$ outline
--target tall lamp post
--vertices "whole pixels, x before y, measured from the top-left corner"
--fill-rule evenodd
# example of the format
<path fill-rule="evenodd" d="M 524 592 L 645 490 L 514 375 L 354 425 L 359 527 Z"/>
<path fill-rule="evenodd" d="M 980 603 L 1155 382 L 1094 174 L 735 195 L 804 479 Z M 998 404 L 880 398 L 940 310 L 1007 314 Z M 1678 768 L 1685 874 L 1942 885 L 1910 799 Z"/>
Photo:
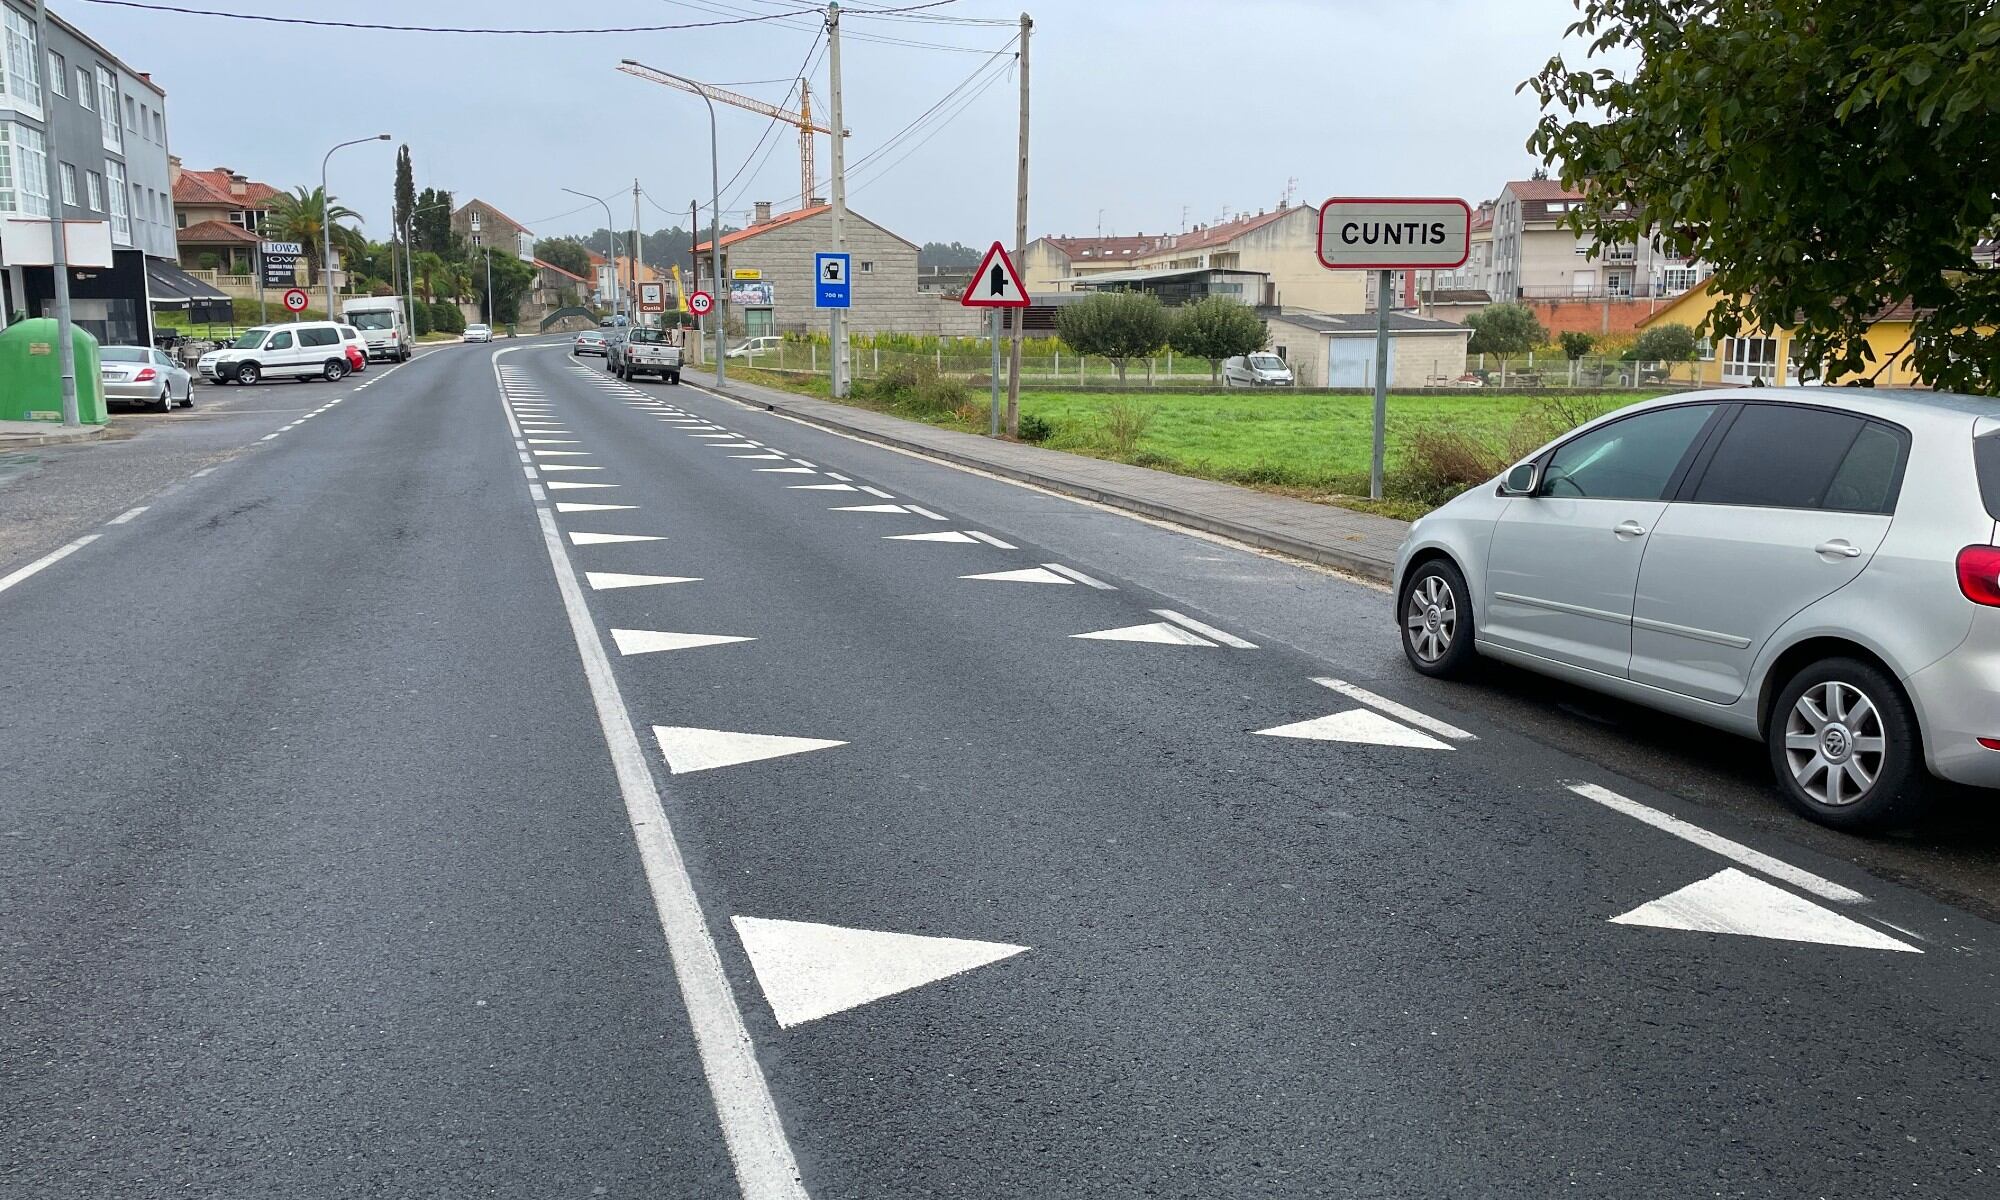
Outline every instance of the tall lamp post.
<path fill-rule="evenodd" d="M 715 326 L 713 371 L 717 385 L 725 383 L 725 364 L 724 341 L 728 312 L 728 290 L 721 272 L 719 170 L 715 109 L 705 87 L 688 78 L 628 59 L 623 62 L 677 81 L 703 98 L 708 107 L 711 128 L 712 224 L 711 245 L 712 275 L 719 302 L 718 319 Z"/>
<path fill-rule="evenodd" d="M 606 228 L 611 251 L 614 316 L 620 312 L 619 303 L 620 289 L 618 285 L 618 274 L 616 266 L 617 237 L 614 220 L 607 202 L 603 198 L 562 186 L 561 191 L 597 202 L 604 207 L 607 219 Z"/>
<path fill-rule="evenodd" d="M 331 206 L 328 194 L 328 164 L 333 153 L 344 147 L 374 141 L 391 141 L 391 134 L 384 133 L 378 135 L 339 143 L 330 149 L 323 158 L 321 198 L 322 204 L 323 248 L 322 269 L 326 289 L 327 319 L 334 319 L 334 288 L 331 268 L 332 258 L 330 210 Z"/>

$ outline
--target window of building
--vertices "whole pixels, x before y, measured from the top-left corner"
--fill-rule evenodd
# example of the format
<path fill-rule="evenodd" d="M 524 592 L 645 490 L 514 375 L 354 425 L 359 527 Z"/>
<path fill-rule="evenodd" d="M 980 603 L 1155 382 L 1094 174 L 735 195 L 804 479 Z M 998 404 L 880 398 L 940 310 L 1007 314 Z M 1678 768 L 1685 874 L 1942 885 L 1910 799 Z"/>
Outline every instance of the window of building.
<path fill-rule="evenodd" d="M 860 265 L 860 271 L 864 274 L 872 274 L 874 267 L 874 262 L 871 260 L 863 260 Z"/>
<path fill-rule="evenodd" d="M 5 55 L 0 64 L 0 99 L 10 99 L 14 106 L 22 108 L 39 117 L 41 113 L 40 54 L 37 44 L 36 26 L 25 15 L 6 5 L 0 5 L 0 13 L 4 16 Z"/>
<path fill-rule="evenodd" d="M 139 122 L 137 101 L 130 97 L 125 97 L 126 129 L 136 133 L 142 131 Z"/>
<path fill-rule="evenodd" d="M 158 109 L 151 111 L 151 120 L 153 132 L 153 140 L 161 146 L 165 146 L 165 134 L 163 113 Z"/>
<path fill-rule="evenodd" d="M 470 213 L 470 227 L 472 231 L 477 232 L 481 229 L 481 221 L 480 214 L 476 209 Z"/>
<path fill-rule="evenodd" d="M 67 66 L 64 57 L 51 49 L 47 55 L 47 70 L 50 90 L 57 96 L 67 96 Z"/>
<path fill-rule="evenodd" d="M 86 110 L 94 110 L 93 92 L 94 87 L 89 70 L 85 67 L 79 65 L 76 69 L 76 98 L 80 106 Z"/>
<path fill-rule="evenodd" d="M 107 193 L 113 240 L 131 244 L 130 221 L 126 203 L 126 184 L 123 165 L 115 160 L 106 160 Z"/>
<path fill-rule="evenodd" d="M 86 171 L 85 176 L 87 207 L 92 211 L 102 212 L 105 207 L 103 195 L 103 181 L 101 176 L 95 172 Z"/>
<path fill-rule="evenodd" d="M 1662 295 L 1677 295 L 1692 289 L 1699 281 L 1699 273 L 1695 267 L 1666 267 L 1661 271 Z"/>
<path fill-rule="evenodd" d="M 1730 337 L 1723 340 L 1722 374 L 1725 379 L 1738 381 L 1759 377 L 1767 382 L 1774 382 L 1777 360 L 1777 342 L 1775 338 L 1759 337 Z"/>
<path fill-rule="evenodd" d="M 475 232 L 471 237 L 471 244 L 475 247 L 479 247 L 483 244 L 481 235 Z"/>
<path fill-rule="evenodd" d="M 41 131 L 16 123 L 0 123 L 0 212 L 11 212 L 34 216 L 50 216 L 50 200 L 47 190 L 46 142 Z"/>
<path fill-rule="evenodd" d="M 74 206 L 78 203 L 77 175 L 74 165 L 62 162 L 59 167 L 60 177 L 61 200 L 65 205 Z"/>
<path fill-rule="evenodd" d="M 110 70 L 100 66 L 96 70 L 96 76 L 103 147 L 109 150 L 123 152 L 123 137 L 119 119 L 119 105 L 115 78 Z"/>
<path fill-rule="evenodd" d="M 176 228 L 181 229 L 187 228 L 189 223 L 187 213 L 176 210 L 175 219 Z"/>

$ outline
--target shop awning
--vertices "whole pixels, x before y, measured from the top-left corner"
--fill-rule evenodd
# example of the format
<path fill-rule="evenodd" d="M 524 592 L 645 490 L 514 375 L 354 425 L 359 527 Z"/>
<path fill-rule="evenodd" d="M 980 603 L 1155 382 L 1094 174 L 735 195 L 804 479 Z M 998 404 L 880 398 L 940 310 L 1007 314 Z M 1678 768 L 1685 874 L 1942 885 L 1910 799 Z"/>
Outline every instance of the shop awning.
<path fill-rule="evenodd" d="M 233 311 L 232 299 L 226 293 L 194 277 L 175 264 L 163 259 L 148 257 L 146 261 L 150 301 L 154 308 L 188 309 L 190 321 L 230 321 Z"/>

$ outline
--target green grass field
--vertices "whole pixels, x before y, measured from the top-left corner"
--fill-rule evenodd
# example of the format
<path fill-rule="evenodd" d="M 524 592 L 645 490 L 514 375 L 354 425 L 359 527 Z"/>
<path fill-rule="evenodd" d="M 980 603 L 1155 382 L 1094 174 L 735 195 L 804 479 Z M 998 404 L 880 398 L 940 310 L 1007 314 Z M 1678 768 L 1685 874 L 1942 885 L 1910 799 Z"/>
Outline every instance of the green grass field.
<path fill-rule="evenodd" d="M 1584 419 L 1657 393 L 1551 394 L 1391 394 L 1388 399 L 1386 496 L 1380 504 L 1366 500 L 1372 441 L 1372 398 L 1365 395 L 1309 395 L 1272 391 L 1234 390 L 1197 394 L 1022 392 L 1021 413 L 1048 422 L 1054 431 L 1042 444 L 1049 447 L 1411 519 L 1432 507 L 1455 485 L 1430 482 L 1409 460 L 1410 442 L 1420 432 L 1447 432 L 1489 454 L 1498 470 L 1510 444 L 1537 443 Z M 972 389 L 967 407 L 931 422 L 971 432 L 985 432 L 986 393 Z M 826 397 L 825 379 L 757 371 L 741 373 L 750 381 Z M 1129 447 L 1120 446 L 1111 430 L 1114 405 L 1143 412 L 1143 429 Z M 902 408 L 863 396 L 856 403 L 905 416 Z"/>

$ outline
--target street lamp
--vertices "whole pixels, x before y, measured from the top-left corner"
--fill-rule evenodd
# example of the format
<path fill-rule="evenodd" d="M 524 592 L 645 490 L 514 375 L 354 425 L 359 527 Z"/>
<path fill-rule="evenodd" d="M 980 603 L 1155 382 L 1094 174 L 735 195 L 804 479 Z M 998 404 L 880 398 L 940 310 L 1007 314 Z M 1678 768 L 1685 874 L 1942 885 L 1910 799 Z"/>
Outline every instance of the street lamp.
<path fill-rule="evenodd" d="M 714 284 L 718 295 L 719 307 L 714 340 L 714 378 L 718 385 L 725 382 L 724 336 L 728 312 L 728 291 L 721 274 L 719 171 L 715 108 L 705 86 L 685 77 L 628 59 L 622 65 L 637 67 L 679 82 L 688 90 L 702 96 L 708 107 L 711 127 L 712 219 L 711 253 Z"/>
<path fill-rule="evenodd" d="M 611 251 L 614 315 L 619 313 L 620 294 L 618 284 L 618 275 L 616 263 L 617 239 L 615 223 L 607 202 L 603 198 L 563 186 L 561 190 L 573 195 L 592 200 L 604 207 L 607 218 L 606 229 Z"/>
<path fill-rule="evenodd" d="M 327 319 L 334 320 L 334 290 L 331 269 L 332 258 L 330 205 L 327 174 L 328 164 L 333 153 L 344 147 L 372 141 L 391 141 L 391 134 L 384 133 L 379 135 L 343 142 L 332 147 L 323 158 L 321 199 L 322 205 L 323 247 L 322 269 L 326 289 Z"/>

